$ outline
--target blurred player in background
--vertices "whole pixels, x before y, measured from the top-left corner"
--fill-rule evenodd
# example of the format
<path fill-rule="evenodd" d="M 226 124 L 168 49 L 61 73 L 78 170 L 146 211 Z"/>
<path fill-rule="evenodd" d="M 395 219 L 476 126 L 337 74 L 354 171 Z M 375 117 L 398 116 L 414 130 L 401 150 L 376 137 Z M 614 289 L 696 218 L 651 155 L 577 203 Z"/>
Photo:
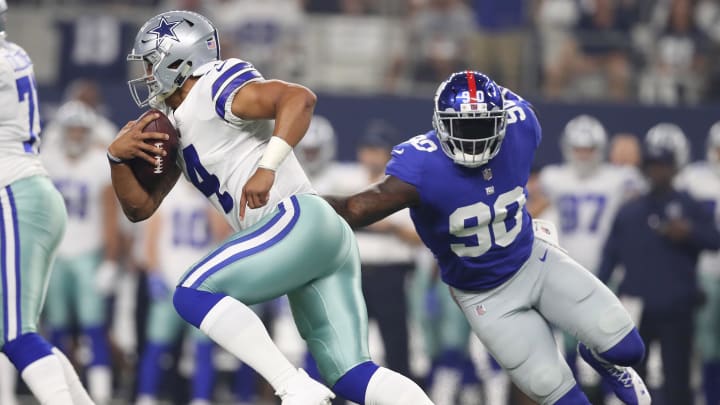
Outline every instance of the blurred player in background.
<path fill-rule="evenodd" d="M 40 132 L 38 103 L 32 62 L 26 52 L 15 44 L 6 40 L 5 25 L 7 5 L 5 0 L 0 0 L 0 111 L 0 217 L 0 286 L 2 305 L 2 319 L 0 323 L 2 350 L 20 372 L 21 377 L 42 405 L 86 405 L 92 402 L 67 358 L 37 333 L 37 326 L 43 303 L 53 258 L 62 238 L 67 218 L 62 197 L 53 186 L 39 156 Z"/>
<path fill-rule="evenodd" d="M 638 193 L 643 182 L 639 171 L 632 167 L 611 165 L 605 162 L 608 142 L 605 127 L 595 118 L 584 114 L 570 120 L 566 125 L 561 138 L 561 148 L 564 160 L 563 164 L 546 166 L 542 171 L 539 178 L 541 191 L 549 204 L 556 210 L 558 219 L 558 236 L 561 244 L 572 258 L 594 274 L 597 274 L 601 253 L 613 219 L 620 205 L 631 196 Z M 566 333 L 564 341 L 566 359 L 577 377 L 577 341 Z M 538 216 L 543 211 L 531 213 Z"/>
<path fill-rule="evenodd" d="M 698 314 L 696 322 L 696 337 L 697 347 L 703 363 L 703 388 L 706 404 L 720 404 L 720 253 L 707 251 L 702 253 L 698 264 L 699 286 L 705 296 L 705 301 Z M 720 229 L 720 121 L 711 127 L 706 142 L 706 160 L 688 165 L 680 173 L 676 179 L 677 189 L 685 191 L 702 204 L 711 212 L 715 219 L 716 226 Z"/>
<path fill-rule="evenodd" d="M 644 347 L 638 331 L 617 298 L 584 268 L 572 259 L 552 240 L 553 232 L 548 226 L 540 227 L 535 238 L 531 218 L 525 208 L 527 183 L 535 151 L 541 140 L 541 129 L 531 105 L 511 91 L 501 87 L 480 72 L 462 71 L 451 75 L 436 91 L 433 120 L 435 130 L 415 137 L 395 147 L 384 179 L 365 191 L 346 198 L 328 198 L 335 209 L 354 227 L 368 225 L 396 211 L 409 207 L 417 232 L 438 260 L 442 276 L 477 336 L 523 391 L 540 404 L 574 405 L 590 403 L 574 379 L 571 371 L 559 354 L 550 327 L 550 322 L 575 336 L 582 342 L 578 347 L 583 358 L 595 368 L 625 404 L 650 404 L 650 397 L 642 381 L 630 366 L 643 359 Z"/>
<path fill-rule="evenodd" d="M 677 191 L 672 184 L 676 174 L 689 160 L 689 146 L 683 131 L 675 124 L 661 123 L 648 130 L 644 143 L 643 169 L 649 184 L 648 191 L 624 204 L 617 213 L 605 245 L 598 276 L 604 282 L 608 281 L 617 266 L 624 268 L 624 276 L 618 288 L 618 293 L 637 323 L 647 347 L 656 342 L 660 344 L 664 379 L 662 397 L 665 404 L 689 404 L 693 402 L 690 382 L 695 312 L 703 300 L 697 284 L 697 264 L 701 251 L 708 249 L 717 250 L 720 246 L 720 237 L 713 217 L 709 210 L 686 193 Z M 638 367 L 639 374 L 645 376 L 648 362 L 647 357 Z"/>
<path fill-rule="evenodd" d="M 55 186 L 63 196 L 68 216 L 66 231 L 58 250 L 53 272 L 48 289 L 45 313 L 52 337 L 50 341 L 68 355 L 71 351 L 70 339 L 75 319 L 82 334 L 88 339 L 92 355 L 87 365 L 87 378 L 90 395 L 98 405 L 108 404 L 112 396 L 112 378 L 107 328 L 106 296 L 114 287 L 104 276 L 117 273 L 118 243 L 118 206 L 111 187 L 105 155 L 103 149 L 94 144 L 93 129 L 96 122 L 96 114 L 83 104 L 72 102 L 61 106 L 56 117 L 59 130 L 59 149 L 44 151 L 43 161 Z"/>
<path fill-rule="evenodd" d="M 166 134 L 141 131 L 155 116 L 149 113 L 143 120 L 128 123 L 108 149 L 114 188 L 127 216 L 135 222 L 149 218 L 178 179 L 181 171 L 206 196 L 237 232 L 221 246 L 188 270 L 174 291 L 174 306 L 180 315 L 266 378 L 286 405 L 327 404 L 335 395 L 292 365 L 271 341 L 262 322 L 248 306 L 288 294 L 298 329 L 308 344 L 325 381 L 341 396 L 359 403 L 388 404 L 426 404 L 431 403 L 419 387 L 408 378 L 371 362 L 367 347 L 367 317 L 359 281 L 359 261 L 353 233 L 325 201 L 316 195 L 292 151 L 308 128 L 316 100 L 314 93 L 301 86 L 275 80 L 265 80 L 250 63 L 236 59 L 220 60 L 217 31 L 207 19 L 193 12 L 171 11 L 152 18 L 140 29 L 129 59 L 142 63 L 143 76 L 129 82 L 132 96 L 140 107 L 151 104 L 167 110 L 181 134 L 178 166 L 172 165 L 159 187 L 149 191 L 142 188 L 127 162 L 137 156 L 155 166 L 153 155 L 166 153 L 143 140 L 166 139 Z"/>
<path fill-rule="evenodd" d="M 146 231 L 146 254 L 149 288 L 152 300 L 149 311 L 144 350 L 141 357 L 138 378 L 138 396 L 137 405 L 157 405 L 158 388 L 162 372 L 162 358 L 170 354 L 173 345 L 178 342 L 189 325 L 182 320 L 174 310 L 172 302 L 172 287 L 177 284 L 187 265 L 200 259 L 215 242 L 225 238 L 229 230 L 223 219 L 208 203 L 206 199 L 185 180 L 180 180 L 158 211 L 148 220 Z M 212 399 L 214 376 L 212 361 L 213 341 L 193 327 L 190 333 L 195 344 L 195 363 L 192 381 L 192 405 L 208 405 Z"/>

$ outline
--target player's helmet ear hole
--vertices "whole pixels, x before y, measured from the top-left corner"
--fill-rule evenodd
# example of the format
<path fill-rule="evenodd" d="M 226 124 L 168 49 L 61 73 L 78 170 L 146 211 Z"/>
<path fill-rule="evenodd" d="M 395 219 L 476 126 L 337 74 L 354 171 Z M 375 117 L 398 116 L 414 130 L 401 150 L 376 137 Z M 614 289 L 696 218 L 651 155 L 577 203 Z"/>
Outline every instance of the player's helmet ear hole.
<path fill-rule="evenodd" d="M 183 60 L 181 59 L 177 59 L 169 65 L 168 66 L 169 69 L 177 69 L 182 64 Z"/>

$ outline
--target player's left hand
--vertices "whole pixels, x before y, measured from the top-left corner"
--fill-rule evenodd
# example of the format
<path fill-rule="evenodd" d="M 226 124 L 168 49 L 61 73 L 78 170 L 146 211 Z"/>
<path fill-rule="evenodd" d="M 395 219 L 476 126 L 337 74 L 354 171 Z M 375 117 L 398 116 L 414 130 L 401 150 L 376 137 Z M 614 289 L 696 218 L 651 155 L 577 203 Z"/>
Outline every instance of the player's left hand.
<path fill-rule="evenodd" d="M 271 170 L 263 168 L 258 168 L 254 174 L 250 178 L 242 189 L 242 194 L 240 204 L 240 218 L 243 219 L 245 215 L 246 206 L 252 209 L 259 208 L 265 206 L 269 199 L 269 193 L 275 178 L 275 172 Z"/>

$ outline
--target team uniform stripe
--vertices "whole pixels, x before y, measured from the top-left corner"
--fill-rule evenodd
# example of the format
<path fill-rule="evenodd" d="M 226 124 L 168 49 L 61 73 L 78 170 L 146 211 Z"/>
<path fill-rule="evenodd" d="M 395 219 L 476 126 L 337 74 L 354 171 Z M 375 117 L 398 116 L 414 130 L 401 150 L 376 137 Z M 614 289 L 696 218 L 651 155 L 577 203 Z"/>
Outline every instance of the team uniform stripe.
<path fill-rule="evenodd" d="M 468 82 L 469 97 L 470 103 L 476 103 L 478 102 L 477 97 L 477 90 L 475 78 L 474 74 L 470 71 L 466 71 L 466 78 Z"/>
<path fill-rule="evenodd" d="M 15 226 L 17 222 L 15 218 L 13 218 L 14 204 L 10 196 L 11 193 L 9 185 L 0 191 L 0 201 L 2 201 L 2 248 L 0 252 L 2 263 L 3 289 L 3 309 L 5 333 L 4 337 L 6 342 L 15 339 L 18 335 L 19 311 L 18 307 L 19 297 L 18 291 L 19 271 L 17 260 L 17 253 L 19 249 L 16 242 L 17 238 Z"/>
<path fill-rule="evenodd" d="M 272 219 L 258 229 L 247 235 L 230 241 L 225 244 L 203 259 L 192 268 L 180 282 L 179 285 L 183 285 L 188 278 L 192 275 L 192 273 L 205 264 L 230 247 L 257 237 L 270 229 L 273 225 L 279 221 L 286 211 L 284 204 L 279 204 L 279 212 L 275 214 Z"/>
<path fill-rule="evenodd" d="M 4 193 L 0 192 L 0 275 L 2 282 L 2 290 L 3 326 L 3 336 L 4 342 L 8 342 L 8 327 L 9 321 L 7 299 L 8 295 L 7 280 L 6 255 L 6 233 L 5 224 L 4 207 L 7 203 L 4 199 Z"/>
<path fill-rule="evenodd" d="M 196 265 L 183 280 L 180 285 L 184 287 L 197 288 L 209 277 L 218 271 L 239 260 L 265 250 L 275 245 L 291 232 L 297 222 L 300 212 L 299 204 L 296 197 L 292 196 L 289 201 L 282 202 L 279 206 L 279 212 L 261 228 L 250 234 L 227 243 L 215 252 Z"/>
<path fill-rule="evenodd" d="M 252 81 L 263 78 L 257 70 L 251 68 L 234 76 L 222 89 L 215 100 L 215 108 L 216 112 L 220 117 L 225 118 L 225 108 L 228 100 L 232 93 L 244 85 Z"/>
<path fill-rule="evenodd" d="M 20 263 L 20 250 L 19 231 L 17 209 L 13 193 L 11 187 L 7 186 L 8 195 L 11 208 L 14 241 L 14 268 L 16 285 L 15 287 L 16 325 L 15 335 L 10 337 L 13 339 L 22 334 L 22 316 L 21 311 L 22 307 L 21 302 L 21 297 L 22 285 Z"/>
<path fill-rule="evenodd" d="M 253 67 L 249 62 L 242 62 L 232 66 L 226 71 L 217 78 L 213 84 L 211 94 L 212 98 L 215 99 L 217 94 L 222 86 L 234 75 L 241 71 Z"/>

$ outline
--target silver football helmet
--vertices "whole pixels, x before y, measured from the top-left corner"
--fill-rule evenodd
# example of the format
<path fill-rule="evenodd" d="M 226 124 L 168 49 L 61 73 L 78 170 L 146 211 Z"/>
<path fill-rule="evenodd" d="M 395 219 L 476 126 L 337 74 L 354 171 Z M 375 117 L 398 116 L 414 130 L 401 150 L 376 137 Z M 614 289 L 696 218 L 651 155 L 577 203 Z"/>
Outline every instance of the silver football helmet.
<path fill-rule="evenodd" d="M 607 146 L 607 134 L 605 129 L 601 122 L 592 116 L 586 115 L 580 115 L 569 121 L 566 125 L 561 138 L 561 148 L 564 159 L 583 176 L 590 174 L 603 162 Z M 578 149 L 584 149 L 588 150 L 588 156 L 582 156 L 578 153 Z"/>
<path fill-rule="evenodd" d="M 61 137 L 60 141 L 63 149 L 68 156 L 75 157 L 80 156 L 91 147 L 93 140 L 93 131 L 98 122 L 98 116 L 91 108 L 79 101 L 71 101 L 62 105 L 58 110 L 56 114 L 56 123 L 60 129 Z"/>
<path fill-rule="evenodd" d="M 160 105 L 164 99 L 185 83 L 186 79 L 198 68 L 207 63 L 218 60 L 220 56 L 220 50 L 217 30 L 209 20 L 200 14 L 188 11 L 170 11 L 158 15 L 147 21 L 138 32 L 132 50 L 126 60 L 142 63 L 144 75 L 128 82 L 133 99 L 139 107 Z"/>
<path fill-rule="evenodd" d="M 688 140 L 682 129 L 677 125 L 670 123 L 660 123 L 651 128 L 647 133 L 645 137 L 645 157 L 653 159 L 662 159 L 664 155 L 670 157 L 678 170 L 688 163 L 690 158 L 690 150 Z"/>
<path fill-rule="evenodd" d="M 6 15 L 8 8 L 6 0 L 0 0 L 0 38 L 4 38 L 5 37 Z"/>
<path fill-rule="evenodd" d="M 708 135 L 707 142 L 707 160 L 712 166 L 718 175 L 720 175 L 720 121 L 717 121 L 711 128 Z"/>
<path fill-rule="evenodd" d="M 336 137 L 334 129 L 328 119 L 322 116 L 315 115 L 312 119 L 308 130 L 302 140 L 295 148 L 298 159 L 305 170 L 311 177 L 315 176 L 321 172 L 335 159 L 336 151 Z"/>

